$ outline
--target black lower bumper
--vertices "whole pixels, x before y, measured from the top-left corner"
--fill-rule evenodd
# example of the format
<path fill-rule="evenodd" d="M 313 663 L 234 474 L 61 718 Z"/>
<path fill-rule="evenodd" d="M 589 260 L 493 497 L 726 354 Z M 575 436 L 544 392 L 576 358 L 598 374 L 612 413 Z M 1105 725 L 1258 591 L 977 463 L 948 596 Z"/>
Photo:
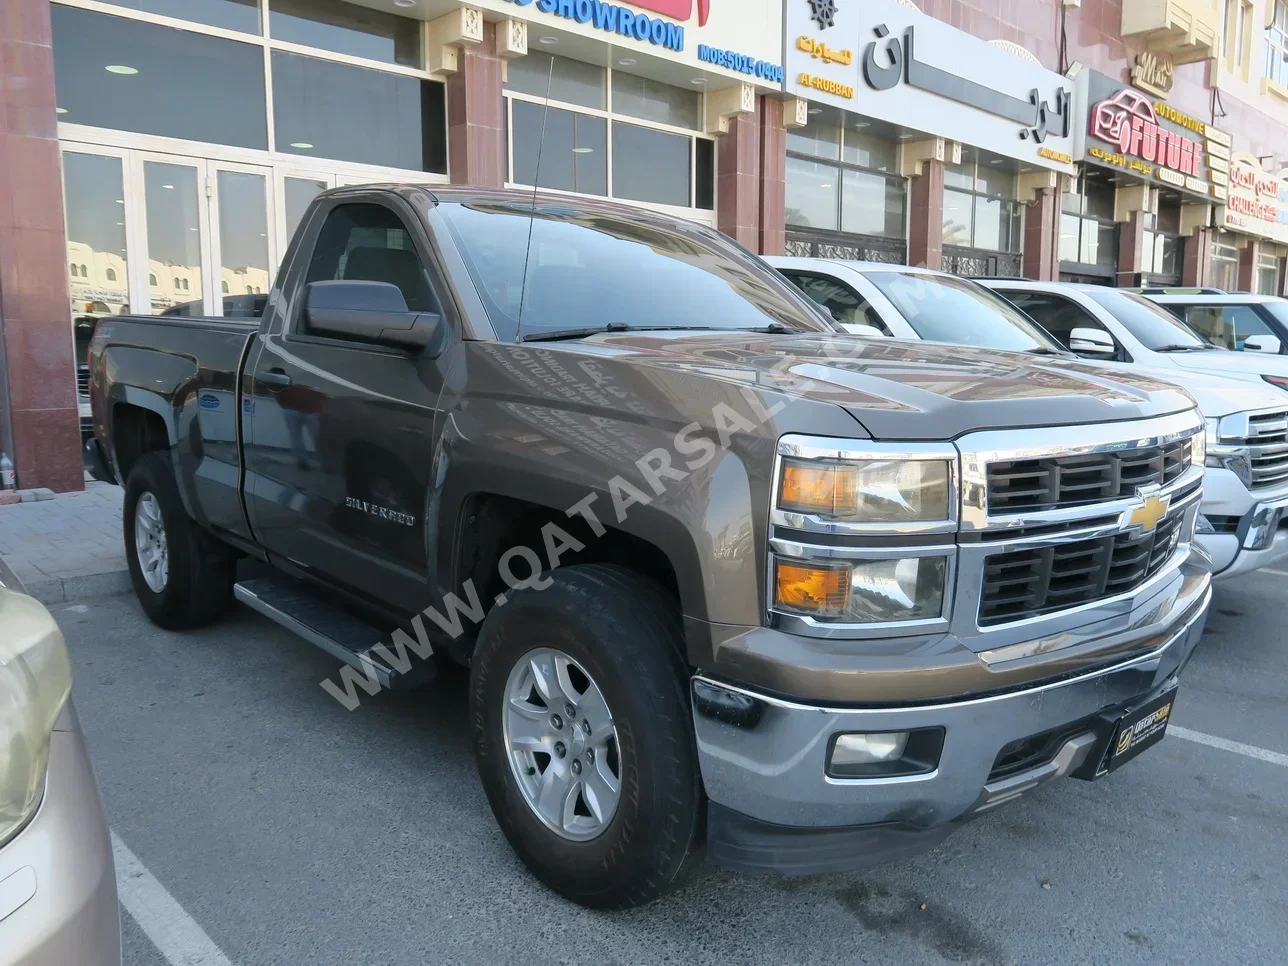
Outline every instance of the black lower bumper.
<path fill-rule="evenodd" d="M 787 875 L 805 875 L 852 872 L 922 854 L 940 844 L 956 827 L 956 822 L 928 828 L 899 823 L 852 827 L 828 828 L 783 826 L 760 821 L 712 802 L 708 807 L 707 842 L 708 859 L 719 866 L 741 872 L 774 872 Z"/>

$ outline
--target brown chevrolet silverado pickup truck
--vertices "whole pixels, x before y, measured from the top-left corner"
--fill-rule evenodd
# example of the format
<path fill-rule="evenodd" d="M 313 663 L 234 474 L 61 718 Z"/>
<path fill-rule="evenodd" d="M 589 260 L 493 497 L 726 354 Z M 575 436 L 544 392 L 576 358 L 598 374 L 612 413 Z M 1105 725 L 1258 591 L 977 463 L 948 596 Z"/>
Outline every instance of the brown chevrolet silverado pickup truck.
<path fill-rule="evenodd" d="M 235 597 L 341 659 L 344 672 L 327 686 L 346 707 L 434 674 L 446 658 L 469 667 L 470 724 L 480 777 L 504 834 L 535 875 L 572 901 L 609 908 L 645 903 L 674 887 L 699 851 L 732 868 L 805 873 L 859 868 L 935 845 L 959 823 L 1060 776 L 1102 777 L 1162 737 L 1181 673 L 1202 631 L 1210 594 L 1209 561 L 1192 541 L 1204 470 L 1204 426 L 1191 398 L 1171 385 L 1127 373 L 1098 373 L 1049 355 L 848 336 L 766 264 L 710 229 L 610 203 L 478 189 L 372 185 L 323 193 L 303 220 L 260 320 L 121 317 L 100 322 L 90 353 L 96 472 L 125 487 L 124 537 L 138 599 L 155 622 L 176 629 L 215 620 Z M 252 558 L 266 575 L 238 579 L 238 558 Z"/>

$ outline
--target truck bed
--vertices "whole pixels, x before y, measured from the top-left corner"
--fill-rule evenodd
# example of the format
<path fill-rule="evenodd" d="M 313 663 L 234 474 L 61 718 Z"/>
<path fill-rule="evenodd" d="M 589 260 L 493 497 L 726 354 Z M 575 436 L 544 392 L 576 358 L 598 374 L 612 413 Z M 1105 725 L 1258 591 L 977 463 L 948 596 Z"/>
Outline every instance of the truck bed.
<path fill-rule="evenodd" d="M 101 322 L 90 349 L 90 391 L 96 436 L 105 443 L 123 485 L 129 469 L 130 433 L 139 432 L 139 425 L 163 427 L 173 445 L 180 489 L 193 516 L 210 529 L 250 538 L 240 495 L 240 419 L 238 409 L 238 377 L 248 347 L 259 328 L 259 321 L 205 317 L 122 316 Z"/>

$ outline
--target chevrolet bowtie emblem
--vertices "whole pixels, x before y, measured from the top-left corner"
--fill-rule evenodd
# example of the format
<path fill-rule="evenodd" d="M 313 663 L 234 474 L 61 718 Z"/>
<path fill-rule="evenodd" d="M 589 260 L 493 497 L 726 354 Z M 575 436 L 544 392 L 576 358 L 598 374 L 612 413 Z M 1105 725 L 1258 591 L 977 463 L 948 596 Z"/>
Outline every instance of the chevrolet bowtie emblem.
<path fill-rule="evenodd" d="M 1153 532 L 1161 521 L 1166 515 L 1170 507 L 1170 495 L 1162 496 L 1138 492 L 1138 497 L 1141 501 L 1141 505 L 1129 509 L 1126 513 L 1126 529 L 1137 529 L 1146 534 Z"/>

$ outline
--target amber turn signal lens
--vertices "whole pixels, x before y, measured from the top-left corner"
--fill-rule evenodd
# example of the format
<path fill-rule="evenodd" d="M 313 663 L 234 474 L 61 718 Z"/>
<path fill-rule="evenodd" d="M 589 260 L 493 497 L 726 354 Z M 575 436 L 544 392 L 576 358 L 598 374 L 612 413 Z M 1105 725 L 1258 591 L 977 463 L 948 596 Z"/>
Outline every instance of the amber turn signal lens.
<path fill-rule="evenodd" d="M 821 567 L 777 561 L 775 571 L 775 599 L 780 608 L 814 616 L 837 616 L 845 613 L 848 606 L 851 574 L 849 568 Z"/>
<path fill-rule="evenodd" d="M 855 482 L 858 470 L 853 466 L 844 466 L 789 462 L 783 464 L 778 506 L 788 510 L 825 514 L 829 516 L 851 512 L 855 509 Z"/>

